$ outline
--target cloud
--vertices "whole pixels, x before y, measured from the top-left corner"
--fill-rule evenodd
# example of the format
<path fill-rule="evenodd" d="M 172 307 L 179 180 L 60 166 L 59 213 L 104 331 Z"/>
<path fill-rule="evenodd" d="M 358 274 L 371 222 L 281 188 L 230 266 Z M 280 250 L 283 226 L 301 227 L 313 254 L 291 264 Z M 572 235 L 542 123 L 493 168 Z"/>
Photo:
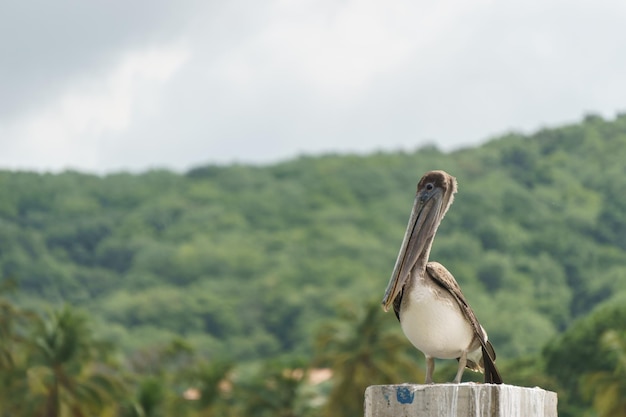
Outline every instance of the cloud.
<path fill-rule="evenodd" d="M 236 45 L 215 63 L 214 75 L 233 85 L 248 89 L 263 84 L 265 80 L 273 75 L 293 79 L 308 86 L 313 93 L 338 99 L 367 88 L 372 81 L 378 77 L 398 71 L 413 56 L 432 49 L 455 28 L 458 21 L 477 7 L 482 7 L 489 2 L 452 0 L 443 0 L 437 3 L 402 1 L 386 3 L 375 1 L 303 1 L 281 1 L 273 3 L 265 25 L 243 42 Z"/>
<path fill-rule="evenodd" d="M 181 170 L 208 162 L 269 162 L 303 153 L 409 148 L 428 142 L 447 149 L 478 142 L 509 129 L 531 130 L 545 125 L 574 121 L 590 110 L 608 116 L 624 108 L 626 60 L 621 54 L 626 5 L 614 0 L 565 2 L 532 0 L 501 2 L 490 0 L 393 1 L 351 0 L 290 0 L 209 2 L 181 1 L 80 3 L 62 0 L 53 6 L 42 1 L 37 16 L 22 3 L 0 5 L 0 53 L 10 58 L 0 69 L 0 166 L 56 170 L 71 167 L 100 172 L 123 169 L 141 170 L 158 165 Z"/>
<path fill-rule="evenodd" d="M 75 79 L 108 72 L 127 51 L 168 43 L 182 36 L 195 12 L 203 12 L 199 2 L 184 0 L 177 2 L 162 0 L 130 2 L 118 0 L 82 2 L 59 0 L 52 2 L 41 0 L 34 0 L 26 2 L 0 2 L 0 52 L 4 60 L 0 68 L 0 121 L 60 94 L 73 84 Z"/>
<path fill-rule="evenodd" d="M 44 106 L 24 115 L 5 126 L 0 126 L 0 137 L 11 137 L 11 142 L 6 144 L 0 160 L 3 165 L 11 167 L 19 167 L 29 164 L 33 155 L 42 169 L 77 166 L 83 168 L 89 166 L 97 166 L 101 134 L 109 132 L 122 132 L 129 127 L 136 112 L 149 110 L 154 104 L 138 109 L 135 105 L 147 94 L 171 77 L 184 63 L 189 57 L 189 50 L 182 43 L 126 53 L 109 73 L 77 81 L 56 99 Z"/>

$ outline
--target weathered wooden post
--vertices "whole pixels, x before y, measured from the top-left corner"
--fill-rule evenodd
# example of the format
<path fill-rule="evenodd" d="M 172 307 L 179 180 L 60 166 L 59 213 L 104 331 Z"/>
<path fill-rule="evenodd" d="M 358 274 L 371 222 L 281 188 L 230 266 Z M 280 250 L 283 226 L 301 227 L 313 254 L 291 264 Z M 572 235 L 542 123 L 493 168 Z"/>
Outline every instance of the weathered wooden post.
<path fill-rule="evenodd" d="M 422 385 L 418 384 L 378 385 L 367 387 L 365 394 L 365 417 L 557 417 L 557 394 L 540 388 L 530 388 L 507 385 L 464 383 L 461 384 L 442 384 Z"/>

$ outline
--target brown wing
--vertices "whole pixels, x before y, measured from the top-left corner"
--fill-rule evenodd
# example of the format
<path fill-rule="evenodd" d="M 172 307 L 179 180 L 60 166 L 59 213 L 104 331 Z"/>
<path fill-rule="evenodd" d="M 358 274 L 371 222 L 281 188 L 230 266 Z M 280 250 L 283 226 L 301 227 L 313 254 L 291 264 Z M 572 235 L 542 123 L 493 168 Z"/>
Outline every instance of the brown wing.
<path fill-rule="evenodd" d="M 485 338 L 480 325 L 473 311 L 464 297 L 458 284 L 450 272 L 442 265 L 436 262 L 429 262 L 426 267 L 428 275 L 439 285 L 454 297 L 465 316 L 470 322 L 481 345 L 485 372 L 485 382 L 499 384 L 503 382 L 501 377 L 495 365 L 495 352 L 491 344 Z"/>

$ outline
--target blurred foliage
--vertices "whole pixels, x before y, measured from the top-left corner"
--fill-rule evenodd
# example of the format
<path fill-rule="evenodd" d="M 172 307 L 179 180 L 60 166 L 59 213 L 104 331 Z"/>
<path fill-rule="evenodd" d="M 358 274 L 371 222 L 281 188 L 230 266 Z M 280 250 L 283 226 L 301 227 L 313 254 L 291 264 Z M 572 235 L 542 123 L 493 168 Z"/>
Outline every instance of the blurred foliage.
<path fill-rule="evenodd" d="M 596 406 L 600 415 L 624 415 L 624 401 L 626 394 L 623 383 L 625 374 L 624 361 L 626 354 L 623 332 L 626 324 L 626 304 L 623 299 L 601 305 L 589 315 L 576 321 L 568 330 L 545 346 L 542 355 L 545 360 L 545 370 L 558 384 L 558 391 L 564 393 L 559 400 L 559 415 L 565 417 L 585 416 L 585 409 L 592 403 Z M 611 414 L 621 407 L 622 414 Z M 617 399 L 621 404 L 613 404 Z"/>
<path fill-rule="evenodd" d="M 401 381 L 419 381 L 424 379 L 424 373 L 415 359 L 415 349 L 411 348 L 399 330 L 394 315 L 384 315 L 377 300 L 359 307 L 349 304 L 343 305 L 339 310 L 338 321 L 329 322 L 320 328 L 315 339 L 317 358 L 314 365 L 332 369 L 334 382 L 323 411 L 323 416 L 354 416 L 363 415 L 362 405 L 364 392 L 369 385 L 392 384 Z"/>
<path fill-rule="evenodd" d="M 626 416 L 626 334 L 622 328 L 619 332 L 616 330 L 609 330 L 604 333 L 600 341 L 601 348 L 610 356 L 614 358 L 615 366 L 610 370 L 592 372 L 584 376 L 581 381 L 582 389 L 585 394 L 587 399 L 591 399 L 599 417 L 622 417 Z"/>
<path fill-rule="evenodd" d="M 69 171 L 58 174 L 0 171 L 0 275 L 20 289 L 2 297 L 0 333 L 2 415 L 12 415 L 18 392 L 32 392 L 29 414 L 64 403 L 61 415 L 90 413 L 118 396 L 120 406 L 108 415 L 165 415 L 175 406 L 178 415 L 251 415 L 245 404 L 256 404 L 257 415 L 328 415 L 324 404 L 341 404 L 346 415 L 357 415 L 362 403 L 355 402 L 364 383 L 418 379 L 423 362 L 402 337 L 392 315 L 384 315 L 368 301 L 382 294 L 393 265 L 410 210 L 417 180 L 427 169 L 445 169 L 459 179 L 459 192 L 438 233 L 431 256 L 452 271 L 489 334 L 508 382 L 558 388 L 563 416 L 582 416 L 591 406 L 610 411 L 610 397 L 600 400 L 588 381 L 610 382 L 619 357 L 607 352 L 617 338 L 626 316 L 614 310 L 626 296 L 626 114 L 609 121 L 590 114 L 580 123 L 527 134 L 511 133 L 474 148 L 445 153 L 432 146 L 406 152 L 304 157 L 268 166 L 212 165 L 195 168 L 184 174 L 156 170 L 137 175 L 122 173 L 98 176 Z M 307 382 L 309 367 L 333 368 L 333 380 L 313 387 Z M 200 400 L 180 400 L 190 386 L 201 391 Z M 437 375 L 445 379 L 449 370 L 444 364 Z M 121 383 L 131 395 L 119 397 Z M 408 363 L 393 370 L 385 356 L 393 363 Z M 359 382 L 349 392 L 345 380 Z M 280 393 L 268 403 L 269 392 Z M 266 392 L 255 400 L 253 392 Z"/>

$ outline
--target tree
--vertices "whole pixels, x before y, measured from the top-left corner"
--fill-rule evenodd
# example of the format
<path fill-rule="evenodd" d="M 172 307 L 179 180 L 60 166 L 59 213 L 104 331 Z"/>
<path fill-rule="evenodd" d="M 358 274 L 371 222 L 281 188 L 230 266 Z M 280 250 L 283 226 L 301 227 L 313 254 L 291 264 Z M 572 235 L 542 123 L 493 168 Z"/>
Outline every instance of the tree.
<path fill-rule="evenodd" d="M 359 416 L 363 414 L 362 406 L 364 393 L 367 386 L 375 384 L 389 384 L 409 380 L 424 380 L 423 371 L 415 358 L 411 358 L 408 353 L 409 349 L 417 353 L 414 349 L 409 348 L 409 343 L 399 331 L 400 327 L 395 321 L 393 314 L 383 314 L 379 301 L 372 301 L 359 309 L 349 304 L 344 304 L 339 311 L 339 320 L 326 323 L 317 334 L 315 341 L 317 356 L 315 363 L 319 366 L 329 366 L 332 370 L 333 385 L 325 409 L 325 415 Z"/>
<path fill-rule="evenodd" d="M 190 370 L 184 373 L 183 377 L 186 384 L 193 389 L 196 389 L 199 397 L 195 402 L 194 406 L 202 417 L 225 416 L 231 405 L 228 400 L 232 394 L 233 385 L 230 374 L 234 366 L 233 362 L 221 360 L 213 362 L 203 363 L 195 366 Z"/>
<path fill-rule="evenodd" d="M 308 156 L 267 166 L 232 165 L 199 167 L 185 175 L 160 170 L 137 174 L 87 175 L 76 172 L 58 174 L 0 171 L 0 275 L 15 277 L 23 291 L 15 300 L 18 306 L 52 306 L 65 302 L 97 312 L 103 332 L 114 335 L 123 351 L 142 349 L 179 335 L 214 358 L 225 354 L 239 361 L 263 359 L 283 354 L 312 354 L 307 338 L 319 323 L 336 317 L 335 305 L 347 296 L 362 300 L 383 289 L 397 252 L 418 177 L 429 169 L 446 169 L 460 180 L 456 202 L 439 231 L 432 253 L 457 277 L 464 292 L 474 304 L 502 358 L 538 353 L 547 339 L 569 327 L 574 319 L 587 314 L 596 306 L 625 292 L 626 252 L 626 182 L 623 162 L 626 157 L 626 116 L 614 120 L 590 119 L 582 123 L 542 130 L 531 135 L 510 133 L 478 147 L 443 153 L 429 146 L 410 152 L 383 152 L 367 155 L 340 155 Z"/>
<path fill-rule="evenodd" d="M 122 408 L 121 417 L 160 417 L 164 415 L 165 391 L 166 390 L 164 381 L 156 376 L 150 375 L 139 380 L 136 391 L 133 398 Z"/>
<path fill-rule="evenodd" d="M 35 394 L 43 398 L 39 403 L 39 415 L 46 417 L 59 417 L 63 415 L 78 417 L 101 413 L 114 402 L 113 400 L 123 392 L 122 382 L 111 367 L 104 360 L 109 346 L 99 342 L 91 334 L 86 316 L 66 305 L 62 308 L 38 319 L 32 336 L 33 344 L 32 363 L 28 370 L 29 383 Z"/>
<path fill-rule="evenodd" d="M 306 412 L 308 406 L 303 389 L 308 374 L 307 365 L 304 361 L 297 359 L 277 360 L 266 361 L 257 373 L 246 380 L 239 380 L 235 386 L 234 402 L 243 404 L 241 415 L 252 417 L 302 417 Z"/>
<path fill-rule="evenodd" d="M 9 280 L 0 283 L 0 416 L 10 416 L 19 413 L 28 413 L 28 386 L 24 377 L 26 372 L 28 341 L 26 334 L 26 330 L 35 317 L 34 313 L 20 308 L 2 295 L 14 288 L 14 282 Z"/>
<path fill-rule="evenodd" d="M 601 343 L 602 347 L 608 352 L 612 352 L 615 356 L 615 365 L 613 369 L 604 371 L 592 372 L 583 376 L 581 380 L 582 391 L 586 394 L 587 398 L 592 400 L 593 405 L 599 417 L 626 417 L 626 333 L 613 330 L 609 330 L 602 335 Z"/>
<path fill-rule="evenodd" d="M 595 310 L 592 314 L 577 321 L 568 330 L 544 347 L 542 354 L 546 364 L 546 373 L 554 378 L 560 386 L 559 417 L 582 416 L 584 411 L 591 406 L 590 396 L 583 395 L 581 381 L 582 375 L 607 375 L 614 371 L 619 360 L 619 350 L 607 350 L 603 335 L 607 332 L 623 328 L 623 324 L 626 320 L 626 306 L 622 303 L 611 303 Z M 590 384 L 587 383 L 587 392 Z"/>

